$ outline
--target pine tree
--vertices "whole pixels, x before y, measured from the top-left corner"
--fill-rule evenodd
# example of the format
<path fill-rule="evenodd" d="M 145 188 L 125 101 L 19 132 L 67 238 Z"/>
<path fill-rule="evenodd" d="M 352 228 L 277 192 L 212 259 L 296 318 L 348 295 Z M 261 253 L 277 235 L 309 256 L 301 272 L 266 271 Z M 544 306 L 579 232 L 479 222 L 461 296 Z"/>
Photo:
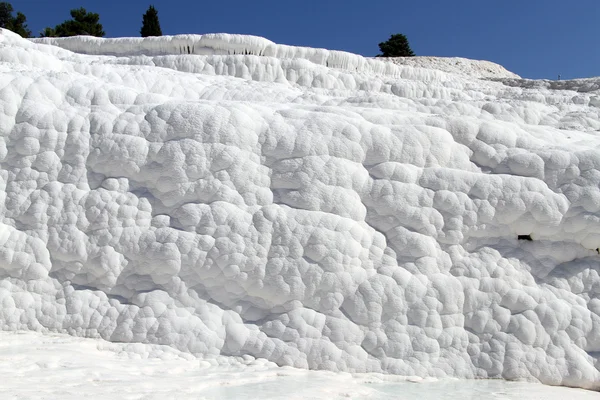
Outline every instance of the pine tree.
<path fill-rule="evenodd" d="M 48 27 L 41 33 L 40 37 L 65 37 L 83 35 L 102 37 L 105 35 L 102 24 L 99 23 L 100 16 L 97 13 L 89 12 L 84 8 L 70 10 L 71 20 L 67 20 L 53 28 Z"/>
<path fill-rule="evenodd" d="M 389 40 L 385 42 L 379 43 L 379 47 L 382 54 L 378 55 L 378 57 L 410 57 L 415 55 L 410 46 L 408 40 L 406 36 L 402 34 L 395 34 L 390 36 Z"/>
<path fill-rule="evenodd" d="M 6 2 L 0 2 L 0 27 L 8 29 L 18 34 L 24 38 L 27 38 L 31 36 L 31 32 L 28 28 L 26 22 L 26 17 L 22 12 L 17 12 L 16 17 L 13 17 L 12 14 L 14 10 L 11 4 Z"/>
<path fill-rule="evenodd" d="M 8 24 L 12 21 L 12 14 L 14 10 L 11 4 L 6 2 L 0 2 L 0 28 L 6 28 Z"/>
<path fill-rule="evenodd" d="M 40 37 L 57 37 L 57 35 L 54 29 L 54 28 L 47 27 L 40 33 Z"/>
<path fill-rule="evenodd" d="M 26 22 L 26 17 L 22 12 L 17 12 L 17 14 L 7 26 L 8 29 L 18 34 L 23 38 L 27 38 L 31 37 L 32 32 L 28 28 Z"/>
<path fill-rule="evenodd" d="M 158 17 L 158 13 L 152 4 L 143 16 L 143 23 L 141 28 L 140 33 L 142 37 L 157 36 L 162 36 L 162 32 L 159 21 Z"/>

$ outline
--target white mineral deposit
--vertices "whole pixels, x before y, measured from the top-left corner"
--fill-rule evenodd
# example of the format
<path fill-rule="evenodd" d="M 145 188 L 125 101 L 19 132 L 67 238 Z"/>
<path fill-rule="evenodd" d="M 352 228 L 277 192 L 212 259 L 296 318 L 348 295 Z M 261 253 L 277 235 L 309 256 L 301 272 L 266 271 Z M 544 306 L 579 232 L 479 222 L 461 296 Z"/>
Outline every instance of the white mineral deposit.
<path fill-rule="evenodd" d="M 3 381 L 0 390 L 30 386 L 34 364 L 53 371 L 40 385 L 64 400 L 82 373 L 69 373 L 68 363 L 50 361 L 59 347 L 83 352 L 81 346 L 110 346 L 120 354 L 176 353 L 181 367 L 170 358 L 161 366 L 155 356 L 131 360 L 131 368 L 106 367 L 106 371 L 146 371 L 147 382 L 163 382 L 166 370 L 181 374 L 172 387 L 201 361 L 212 382 L 237 381 L 246 371 L 258 382 L 283 370 L 300 389 L 309 373 L 313 382 L 337 383 L 343 395 L 377 397 L 365 376 L 431 380 L 432 393 L 447 393 L 446 379 L 496 378 L 600 390 L 600 143 L 600 78 L 556 81 L 526 80 L 491 62 L 451 58 L 374 59 L 343 52 L 279 45 L 260 37 L 220 34 L 108 39 L 81 37 L 26 40 L 7 30 L 0 31 L 0 330 L 0 349 L 21 348 L 23 368 L 14 382 Z M 599 393 L 528 384 L 562 399 L 586 399 Z M 120 365 L 113 350 L 89 354 L 91 372 L 94 364 Z M 476 381 L 507 390 L 505 398 L 527 400 L 526 394 L 501 381 Z M 121 375 L 122 382 L 97 393 L 111 399 L 138 376 Z M 223 360 L 235 360 L 236 372 L 223 379 Z M 30 392 L 15 392 L 15 398 L 37 398 Z M 169 395 L 148 391 L 157 400 Z M 0 370 L 12 371 L 2 359 Z M 303 398 L 319 398 L 317 391 Z"/>

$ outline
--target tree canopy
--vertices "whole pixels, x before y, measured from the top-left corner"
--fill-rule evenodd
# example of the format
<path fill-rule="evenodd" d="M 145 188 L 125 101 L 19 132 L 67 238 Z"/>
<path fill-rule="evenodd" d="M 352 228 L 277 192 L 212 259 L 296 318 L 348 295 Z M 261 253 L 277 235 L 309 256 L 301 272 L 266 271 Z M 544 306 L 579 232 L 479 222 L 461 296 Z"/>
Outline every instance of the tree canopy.
<path fill-rule="evenodd" d="M 379 43 L 379 47 L 381 52 L 377 57 L 410 57 L 415 55 L 410 46 L 408 40 L 406 36 L 402 34 L 394 34 L 385 42 Z"/>
<path fill-rule="evenodd" d="M 150 6 L 146 12 L 143 16 L 142 29 L 141 27 L 140 33 L 142 37 L 157 36 L 162 36 L 162 31 L 161 29 L 157 11 L 153 5 Z"/>
<path fill-rule="evenodd" d="M 67 20 L 53 28 L 47 27 L 41 34 L 42 37 L 65 37 L 83 35 L 102 37 L 105 35 L 102 24 L 99 23 L 100 16 L 97 13 L 89 12 L 83 7 L 78 9 L 71 9 L 70 14 L 72 19 Z"/>
<path fill-rule="evenodd" d="M 18 12 L 14 18 L 12 14 L 14 10 L 12 5 L 7 2 L 0 2 L 0 27 L 3 28 L 8 29 L 16 33 L 25 38 L 31 37 L 31 32 L 28 28 L 26 22 L 26 17 L 22 12 Z"/>
<path fill-rule="evenodd" d="M 6 2 L 0 2 L 0 27 L 5 28 L 6 28 L 7 24 L 13 19 L 12 14 L 14 10 L 11 4 Z"/>

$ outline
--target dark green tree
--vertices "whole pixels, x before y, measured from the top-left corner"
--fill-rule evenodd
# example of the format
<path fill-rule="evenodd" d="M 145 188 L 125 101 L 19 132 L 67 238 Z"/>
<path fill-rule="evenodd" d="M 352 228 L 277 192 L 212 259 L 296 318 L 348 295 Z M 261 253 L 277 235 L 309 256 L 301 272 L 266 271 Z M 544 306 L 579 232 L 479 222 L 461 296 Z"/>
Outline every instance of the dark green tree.
<path fill-rule="evenodd" d="M 53 28 L 47 27 L 41 34 L 42 37 L 66 37 L 82 35 L 101 37 L 105 35 L 102 24 L 99 23 L 100 16 L 96 13 L 89 12 L 84 8 L 70 10 L 71 20 L 67 20 Z"/>
<path fill-rule="evenodd" d="M 157 11 L 152 4 L 143 16 L 143 20 L 142 27 L 140 33 L 142 37 L 157 36 L 162 36 L 162 32 L 159 21 L 158 15 Z"/>
<path fill-rule="evenodd" d="M 0 2 L 0 27 L 8 29 L 16 33 L 25 38 L 31 37 L 31 32 L 28 28 L 26 22 L 26 17 L 22 12 L 17 12 L 16 17 L 13 17 L 12 14 L 14 10 L 11 4 L 6 2 Z"/>
<path fill-rule="evenodd" d="M 0 2 L 0 27 L 2 28 L 6 28 L 7 24 L 12 21 L 12 14 L 14 10 L 11 4 L 6 2 Z"/>
<path fill-rule="evenodd" d="M 402 34 L 394 34 L 385 42 L 379 43 L 379 47 L 381 52 L 377 57 L 411 57 L 415 55 L 410 46 L 408 40 L 406 36 Z"/>
<path fill-rule="evenodd" d="M 26 17 L 22 12 L 17 12 L 16 16 L 7 26 L 8 29 L 18 34 L 23 38 L 27 38 L 31 37 L 32 33 L 28 28 L 26 22 Z"/>
<path fill-rule="evenodd" d="M 56 30 L 55 32 L 54 28 L 47 27 L 40 33 L 40 37 L 57 37 Z"/>

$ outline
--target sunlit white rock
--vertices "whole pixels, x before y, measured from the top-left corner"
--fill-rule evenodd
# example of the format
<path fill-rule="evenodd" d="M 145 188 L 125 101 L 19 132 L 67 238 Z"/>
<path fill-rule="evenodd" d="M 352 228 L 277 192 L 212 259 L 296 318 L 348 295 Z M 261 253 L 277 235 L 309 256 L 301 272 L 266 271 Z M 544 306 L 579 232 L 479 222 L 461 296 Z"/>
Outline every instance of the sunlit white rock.
<path fill-rule="evenodd" d="M 598 79 L 554 83 L 523 80 L 491 63 L 451 59 L 377 60 L 341 52 L 276 45 L 266 39 L 235 35 L 216 35 L 114 39 L 76 38 L 27 41 L 4 29 L 0 36 L 0 195 L 2 199 L 0 230 L 0 325 L 4 329 L 52 330 L 116 341 L 164 344 L 189 353 L 213 355 L 249 355 L 282 365 L 353 372 L 383 372 L 410 376 L 525 379 L 598 389 L 600 380 L 600 259 L 596 251 L 600 244 L 600 117 Z M 518 235 L 529 235 L 533 241 L 518 241 Z"/>

